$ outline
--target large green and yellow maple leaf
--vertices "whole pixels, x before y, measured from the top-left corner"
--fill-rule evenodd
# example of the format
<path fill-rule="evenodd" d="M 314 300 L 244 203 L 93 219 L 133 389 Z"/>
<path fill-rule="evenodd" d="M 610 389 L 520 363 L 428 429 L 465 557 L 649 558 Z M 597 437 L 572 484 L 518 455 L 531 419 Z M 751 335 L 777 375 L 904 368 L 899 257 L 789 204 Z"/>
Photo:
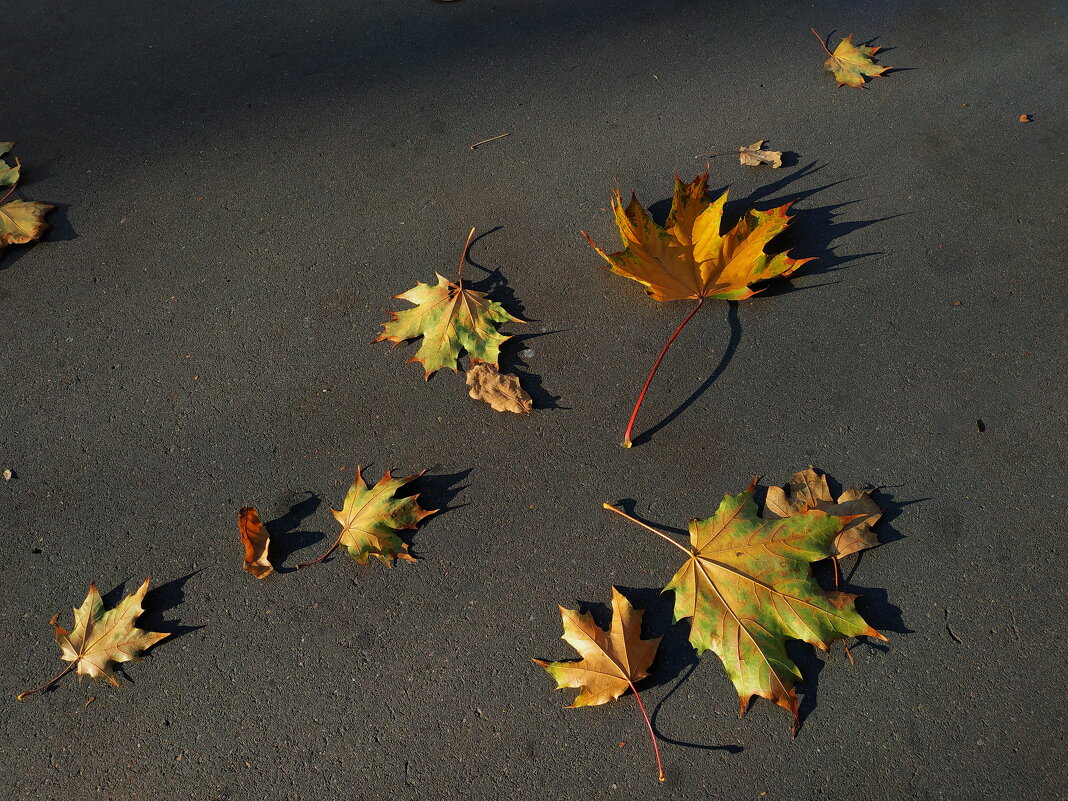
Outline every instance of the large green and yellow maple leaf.
<path fill-rule="evenodd" d="M 616 225 L 622 238 L 623 250 L 606 253 L 583 231 L 587 240 L 608 263 L 611 272 L 641 283 L 652 298 L 659 301 L 690 299 L 698 302 L 668 340 L 656 361 L 639 395 L 622 443 L 624 447 L 631 447 L 631 435 L 640 405 L 661 361 L 675 339 L 706 299 L 741 300 L 749 298 L 761 291 L 759 283 L 778 276 L 789 276 L 812 258 L 795 259 L 782 252 L 768 253 L 765 249 L 791 225 L 790 203 L 764 211 L 749 210 L 731 227 L 724 226 L 724 209 L 728 195 L 727 189 L 714 199 L 709 197 L 707 170 L 686 184 L 676 174 L 672 206 L 664 227 L 656 223 L 633 194 L 626 207 L 617 188 L 611 198 Z"/>
<path fill-rule="evenodd" d="M 688 555 L 686 561 L 663 589 L 674 592 L 674 620 L 690 619 L 689 640 L 699 654 L 712 650 L 719 656 L 738 693 L 742 715 L 753 696 L 765 697 L 793 714 L 795 734 L 798 721 L 798 702 L 794 686 L 803 676 L 786 651 L 786 642 L 799 639 L 826 651 L 834 641 L 862 635 L 886 640 L 855 611 L 855 595 L 822 589 L 813 576 L 809 564 L 835 555 L 834 540 L 854 516 L 835 516 L 812 508 L 778 520 L 761 519 L 754 498 L 755 483 L 736 495 L 726 494 L 713 516 L 689 523 L 690 547 L 686 547 L 610 505 L 605 506 L 665 538 Z"/>
<path fill-rule="evenodd" d="M 498 367 L 500 346 L 511 337 L 498 332 L 496 325 L 508 322 L 526 322 L 507 312 L 500 303 L 488 299 L 487 294 L 463 287 L 462 269 L 475 229 L 472 228 L 462 254 L 456 282 L 436 273 L 437 284 L 418 282 L 415 287 L 395 297 L 412 303 L 414 307 L 398 312 L 390 312 L 394 320 L 383 324 L 384 331 L 374 342 L 387 340 L 396 344 L 422 337 L 419 349 L 410 361 L 421 362 L 427 381 L 436 370 L 447 368 L 458 372 L 457 362 L 462 352 L 466 352 L 472 363 L 484 362 Z"/>
<path fill-rule="evenodd" d="M 874 64 L 873 57 L 881 50 L 879 46 L 856 45 L 852 44 L 852 35 L 848 35 L 840 41 L 832 53 L 822 37 L 814 28 L 812 32 L 820 41 L 822 46 L 829 56 L 825 63 L 825 69 L 833 74 L 839 87 L 846 85 L 858 88 L 863 88 L 867 78 L 880 77 L 892 67 Z"/>

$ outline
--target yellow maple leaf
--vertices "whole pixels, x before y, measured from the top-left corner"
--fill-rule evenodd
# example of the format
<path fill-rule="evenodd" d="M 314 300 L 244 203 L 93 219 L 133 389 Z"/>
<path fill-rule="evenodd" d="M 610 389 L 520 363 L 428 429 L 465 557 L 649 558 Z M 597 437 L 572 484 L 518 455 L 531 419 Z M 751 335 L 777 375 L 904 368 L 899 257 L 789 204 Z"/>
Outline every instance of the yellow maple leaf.
<path fill-rule="evenodd" d="M 52 618 L 56 638 L 62 652 L 61 659 L 72 663 L 53 679 L 37 688 L 18 694 L 18 700 L 47 688 L 74 668 L 78 674 L 104 680 L 117 687 L 118 683 L 111 663 L 123 663 L 137 658 L 142 652 L 170 635 L 166 633 L 150 632 L 137 628 L 134 624 L 144 611 L 141 604 L 147 592 L 150 580 L 146 578 L 137 591 L 126 597 L 114 608 L 106 610 L 95 583 L 91 583 L 88 594 L 80 607 L 74 610 L 75 627 L 69 632 L 57 624 L 58 614 Z"/>

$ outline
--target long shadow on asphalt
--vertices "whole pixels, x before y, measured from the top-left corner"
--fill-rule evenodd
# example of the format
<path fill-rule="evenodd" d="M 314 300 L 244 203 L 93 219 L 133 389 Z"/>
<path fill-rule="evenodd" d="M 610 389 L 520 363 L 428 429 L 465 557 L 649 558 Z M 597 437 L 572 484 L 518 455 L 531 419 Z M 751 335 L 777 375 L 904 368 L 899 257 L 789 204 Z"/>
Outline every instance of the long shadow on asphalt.
<path fill-rule="evenodd" d="M 321 541 L 325 538 L 325 533 L 318 531 L 298 531 L 304 520 L 316 512 L 321 502 L 321 497 L 309 490 L 305 490 L 308 497 L 293 504 L 285 514 L 264 524 L 270 538 L 268 557 L 276 572 L 282 574 L 295 571 L 295 567 L 282 567 L 288 557 L 297 551 Z"/>

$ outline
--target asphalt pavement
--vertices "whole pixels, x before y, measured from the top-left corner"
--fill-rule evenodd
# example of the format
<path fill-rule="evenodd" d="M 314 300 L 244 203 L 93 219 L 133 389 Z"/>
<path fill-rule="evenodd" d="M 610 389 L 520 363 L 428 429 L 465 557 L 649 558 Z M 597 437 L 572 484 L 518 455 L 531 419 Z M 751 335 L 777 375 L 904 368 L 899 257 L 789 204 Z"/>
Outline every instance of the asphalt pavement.
<path fill-rule="evenodd" d="M 0 587 L 2 783 L 10 800 L 301 799 L 1051 799 L 1068 797 L 1064 776 L 1064 372 L 1065 336 L 1064 5 L 1050 2 L 519 2 L 28 2 L 4 2 L 3 129 L 25 167 L 21 196 L 56 205 L 47 238 L 0 255 L 0 469 Z M 601 508 L 618 500 L 668 532 L 713 512 L 723 493 L 779 482 L 812 463 L 842 484 L 879 487 L 883 545 L 843 564 L 863 615 L 889 639 L 823 655 L 792 649 L 806 676 L 797 738 L 784 711 L 759 700 L 740 721 L 734 689 L 713 653 L 696 659 L 659 590 L 679 565 L 673 548 Z M 618 447 L 631 406 L 653 358 L 690 306 L 650 301 L 637 284 L 610 274 L 579 232 L 613 245 L 609 192 L 618 184 L 664 216 L 675 171 L 688 180 L 708 162 L 713 189 L 731 184 L 732 213 L 797 201 L 792 255 L 818 259 L 748 302 L 706 304 L 667 356 L 639 417 L 635 448 Z M 503 359 L 535 397 L 531 416 L 502 415 L 468 398 L 462 376 L 440 373 L 426 383 L 410 348 L 371 343 L 406 288 L 453 271 L 469 227 L 479 229 L 464 275 L 522 319 Z M 634 698 L 577 710 L 530 658 L 569 659 L 556 604 L 604 612 L 614 584 L 647 611 L 646 631 L 667 636 L 642 695 L 660 738 L 668 781 L 660 785 Z M 92 580 L 114 602 L 152 575 L 144 626 L 174 634 L 121 672 L 119 689 L 67 676 L 55 689 L 16 702 L 14 697 L 63 668 L 48 619 L 81 603 Z M 296 572 L 337 536 L 333 516 L 359 464 L 370 478 L 429 470 L 418 486 L 424 507 L 445 507 L 410 537 L 418 563 L 360 566 L 344 555 Z M 896 69 L 862 89 L 836 88 L 811 28 L 885 46 L 878 60 Z M 261 582 L 242 572 L 236 513 L 255 504 L 272 532 L 278 573 Z M 788 155 L 782 169 L 743 167 L 723 152 L 762 139 Z"/>

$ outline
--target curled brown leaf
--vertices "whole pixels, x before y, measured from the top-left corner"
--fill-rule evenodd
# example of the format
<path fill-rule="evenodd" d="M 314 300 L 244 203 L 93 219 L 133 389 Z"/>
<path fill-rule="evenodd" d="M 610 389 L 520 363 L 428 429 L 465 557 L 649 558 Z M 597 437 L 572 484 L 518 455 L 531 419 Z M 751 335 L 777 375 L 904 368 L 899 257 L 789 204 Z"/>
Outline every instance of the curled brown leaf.
<path fill-rule="evenodd" d="M 252 574 L 258 579 L 263 579 L 274 572 L 267 555 L 270 541 L 269 536 L 258 515 L 258 510 L 254 507 L 244 507 L 239 511 L 238 522 L 241 540 L 245 548 L 245 553 L 243 569 Z"/>
<path fill-rule="evenodd" d="M 517 376 L 510 374 L 502 374 L 494 366 L 484 362 L 477 362 L 467 371 L 466 380 L 471 398 L 487 402 L 495 411 L 507 411 L 519 414 L 528 414 L 532 408 L 532 399 L 521 387 Z"/>

